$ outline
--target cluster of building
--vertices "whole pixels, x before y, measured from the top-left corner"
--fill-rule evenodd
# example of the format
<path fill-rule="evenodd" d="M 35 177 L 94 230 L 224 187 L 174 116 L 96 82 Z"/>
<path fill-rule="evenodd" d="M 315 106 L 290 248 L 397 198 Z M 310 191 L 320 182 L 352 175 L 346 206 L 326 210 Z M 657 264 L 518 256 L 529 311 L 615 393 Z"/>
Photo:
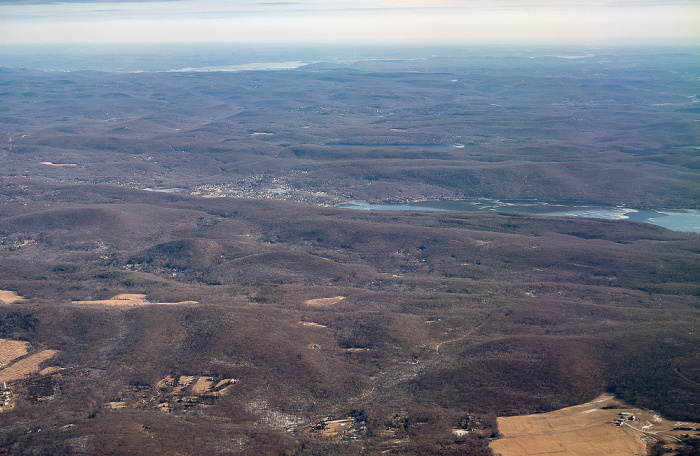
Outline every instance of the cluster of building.
<path fill-rule="evenodd" d="M 212 184 L 202 185 L 189 192 L 191 195 L 207 197 L 228 197 L 245 198 L 268 199 L 277 199 L 309 204 L 324 205 L 332 205 L 341 203 L 347 201 L 341 201 L 336 197 L 322 191 L 302 190 L 293 188 L 286 183 L 284 179 L 276 178 L 266 179 L 257 182 L 252 182 L 247 179 L 239 182 L 223 184 Z"/>
<path fill-rule="evenodd" d="M 0 394 L 0 412 L 4 411 L 13 407 L 14 403 L 14 397 L 12 391 L 8 387 L 6 382 L 2 382 L 2 388 Z"/>
<path fill-rule="evenodd" d="M 619 418 L 613 422 L 617 426 L 621 426 L 627 421 L 634 421 L 636 420 L 636 416 L 630 413 L 626 412 L 622 412 L 618 414 Z"/>
<path fill-rule="evenodd" d="M 345 441 L 358 439 L 366 430 L 366 421 L 356 417 L 347 417 L 339 419 L 329 417 L 313 425 L 309 429 L 309 433 L 315 436 L 337 440 Z"/>
<path fill-rule="evenodd" d="M 124 390 L 123 398 L 109 403 L 110 408 L 114 410 L 124 408 L 155 408 L 164 412 L 168 412 L 176 410 L 185 410 L 196 406 L 213 404 L 217 398 L 226 393 L 239 380 L 231 378 L 222 378 L 210 376 L 184 375 L 176 376 L 170 375 L 157 382 L 154 394 L 149 387 L 130 387 Z"/>

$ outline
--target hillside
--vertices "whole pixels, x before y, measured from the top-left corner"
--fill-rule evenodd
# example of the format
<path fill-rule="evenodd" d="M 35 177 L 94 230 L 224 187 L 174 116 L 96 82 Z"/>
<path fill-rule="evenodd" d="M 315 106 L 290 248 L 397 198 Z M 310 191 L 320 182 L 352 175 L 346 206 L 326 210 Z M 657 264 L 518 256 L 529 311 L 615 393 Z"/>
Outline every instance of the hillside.
<path fill-rule="evenodd" d="M 3 447 L 39 453 L 219 454 L 356 454 L 362 447 L 372 455 L 388 449 L 393 454 L 487 454 L 488 433 L 496 433 L 495 416 L 547 411 L 590 400 L 605 391 L 678 420 L 698 420 L 697 318 L 699 237 L 632 222 L 552 218 L 508 214 L 359 212 L 264 200 L 209 199 L 97 186 L 53 184 L 4 179 L 2 193 L 13 198 L 0 206 L 0 288 L 26 298 L 2 306 L 2 337 L 27 340 L 33 348 L 58 350 L 51 374 L 10 384 L 17 397 L 13 411 L 1 414 Z M 178 392 L 159 385 L 168 376 L 236 381 L 224 394 Z M 85 305 L 78 302 L 109 299 L 121 293 L 144 294 L 144 305 Z M 452 431 L 466 415 L 481 415 L 484 432 L 458 438 Z M 30 400 L 42 378 L 50 393 L 45 400 Z M 346 418 L 346 433 L 317 431 Z M 338 297 L 310 306 L 310 299 Z"/>
<path fill-rule="evenodd" d="M 294 201 L 332 204 L 349 200 L 396 201 L 447 198 L 489 198 L 586 201 L 639 208 L 696 209 L 699 197 L 697 139 L 700 133 L 697 117 L 698 56 L 691 52 L 673 52 L 599 49 L 599 55 L 571 60 L 522 51 L 510 56 L 462 54 L 453 50 L 446 56 L 404 61 L 358 61 L 346 67 L 315 65 L 287 71 L 102 73 L 93 71 L 49 72 L 24 69 L 3 69 L 0 102 L 6 108 L 0 120 L 0 155 L 4 176 L 44 177 L 64 182 L 107 183 L 138 188 L 174 189 L 196 194 L 285 198 Z"/>
<path fill-rule="evenodd" d="M 494 48 L 382 49 L 382 56 L 342 58 L 331 48 L 327 61 L 302 48 L 296 70 L 245 71 L 225 65 L 227 59 L 258 59 L 257 50 L 221 48 L 194 60 L 216 59 L 217 66 L 190 70 L 185 57 L 149 62 L 141 53 L 131 61 L 144 67 L 100 72 L 93 68 L 122 68 L 118 56 L 97 53 L 87 67 L 74 68 L 86 55 L 28 57 L 27 61 L 58 66 L 0 69 L 0 453 L 12 455 L 100 454 L 131 455 L 489 455 L 500 423 L 528 423 L 530 413 L 543 425 L 571 420 L 569 412 L 541 415 L 605 397 L 668 422 L 700 422 L 700 237 L 632 221 L 539 216 L 495 211 L 361 211 L 338 208 L 342 203 L 439 201 L 444 209 L 458 199 L 499 200 L 498 209 L 516 200 L 616 206 L 620 215 L 638 209 L 699 210 L 698 48 L 604 48 L 564 55 L 561 49 Z M 665 453 L 697 454 L 700 439 L 694 427 L 679 424 L 677 446 Z M 660 456 L 666 451 L 660 441 L 630 445 Z M 617 432 L 611 423 L 601 435 Z"/>

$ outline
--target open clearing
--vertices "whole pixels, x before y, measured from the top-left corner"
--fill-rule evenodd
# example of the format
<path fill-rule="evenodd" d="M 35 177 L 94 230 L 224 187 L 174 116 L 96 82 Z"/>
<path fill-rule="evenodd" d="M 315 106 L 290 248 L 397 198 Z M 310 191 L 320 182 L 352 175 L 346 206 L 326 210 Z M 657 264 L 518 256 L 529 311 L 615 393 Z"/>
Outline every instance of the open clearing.
<path fill-rule="evenodd" d="M 76 164 L 69 163 L 67 164 L 59 164 L 48 161 L 42 161 L 44 162 L 39 162 L 39 164 L 48 166 L 61 167 L 75 167 L 78 165 Z"/>
<path fill-rule="evenodd" d="M 234 384 L 238 383 L 239 379 L 213 377 L 209 376 L 187 375 L 176 376 L 170 374 L 156 383 L 157 395 L 149 397 L 142 395 L 138 397 L 123 398 L 120 402 L 120 408 L 127 407 L 141 407 L 144 403 L 163 412 L 187 409 L 193 407 L 211 405 L 212 401 L 226 393 Z"/>
<path fill-rule="evenodd" d="M 14 360 L 27 354 L 30 345 L 28 342 L 5 339 L 0 339 L 0 368 L 4 367 Z"/>
<path fill-rule="evenodd" d="M 17 301 L 19 301 L 25 299 L 24 297 L 20 296 L 16 293 L 14 291 L 4 290 L 0 290 L 0 301 L 6 304 L 11 304 Z"/>
<path fill-rule="evenodd" d="M 9 382 L 22 379 L 31 374 L 39 371 L 39 365 L 43 362 L 55 356 L 59 351 L 50 349 L 42 351 L 20 360 L 1 370 L 0 371 L 0 382 Z"/>
<path fill-rule="evenodd" d="M 353 422 L 353 418 L 345 418 L 343 419 L 335 420 L 327 422 L 324 430 L 321 432 L 323 436 L 327 437 L 338 438 L 342 437 L 342 436 L 351 425 Z"/>
<path fill-rule="evenodd" d="M 170 305 L 193 304 L 197 304 L 197 301 L 185 301 L 170 303 L 149 302 L 146 298 L 146 294 L 130 294 L 122 293 L 124 294 L 119 294 L 107 300 L 83 301 L 73 301 L 73 304 L 78 305 L 108 306 L 127 307 L 132 307 L 148 305 Z"/>
<path fill-rule="evenodd" d="M 199 395 L 200 394 L 204 394 L 209 391 L 212 390 L 216 382 L 215 379 L 202 376 L 195 382 L 191 389 L 191 393 Z"/>
<path fill-rule="evenodd" d="M 159 381 L 156 386 L 166 397 L 188 395 L 200 395 L 219 396 L 225 392 L 233 385 L 239 381 L 238 379 L 228 378 L 220 378 L 204 376 L 190 375 L 183 375 L 178 377 L 172 376 L 168 376 Z"/>
<path fill-rule="evenodd" d="M 647 454 L 647 441 L 661 440 L 672 445 L 676 442 L 674 437 L 688 432 L 687 428 L 698 429 L 698 423 L 683 423 L 671 422 L 662 418 L 651 411 L 631 407 L 609 395 L 603 395 L 590 402 L 547 413 L 530 415 L 498 418 L 498 428 L 503 437 L 490 443 L 493 453 L 505 456 L 525 456 L 555 454 L 559 456 L 631 456 Z"/>
<path fill-rule="evenodd" d="M 363 424 L 351 416 L 339 419 L 326 419 L 312 426 L 309 430 L 310 434 L 316 436 L 334 440 L 345 440 L 357 438 L 360 432 Z"/>
<path fill-rule="evenodd" d="M 298 324 L 301 326 L 309 327 L 326 328 L 328 327 L 326 326 L 318 323 L 305 321 L 300 321 Z"/>
<path fill-rule="evenodd" d="M 326 307 L 331 306 L 346 298 L 342 296 L 337 296 L 335 297 L 325 298 L 311 299 L 306 301 L 305 303 L 307 306 L 318 307 Z"/>

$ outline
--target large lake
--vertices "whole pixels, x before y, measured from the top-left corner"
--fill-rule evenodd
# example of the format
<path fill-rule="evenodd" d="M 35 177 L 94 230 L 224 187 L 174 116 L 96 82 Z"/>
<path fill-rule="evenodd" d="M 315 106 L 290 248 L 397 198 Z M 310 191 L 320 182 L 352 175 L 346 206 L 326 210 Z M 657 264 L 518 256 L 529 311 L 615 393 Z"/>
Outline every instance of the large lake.
<path fill-rule="evenodd" d="M 595 218 L 619 220 L 629 220 L 654 224 L 674 231 L 700 233 L 700 212 L 682 212 L 633 209 L 624 207 L 604 206 L 580 203 L 535 201 L 531 200 L 507 200 L 475 199 L 473 200 L 433 201 L 399 204 L 379 204 L 360 202 L 352 202 L 337 206 L 341 208 L 368 210 L 419 210 L 442 211 L 495 211 L 512 212 L 539 215 Z"/>
<path fill-rule="evenodd" d="M 433 150 L 460 149 L 465 148 L 465 144 L 403 144 L 399 143 L 385 144 L 364 144 L 358 143 L 354 144 L 348 143 L 337 143 L 333 144 L 326 144 L 327 147 L 342 148 L 355 147 L 378 148 L 394 147 L 403 148 L 413 148 Z"/>

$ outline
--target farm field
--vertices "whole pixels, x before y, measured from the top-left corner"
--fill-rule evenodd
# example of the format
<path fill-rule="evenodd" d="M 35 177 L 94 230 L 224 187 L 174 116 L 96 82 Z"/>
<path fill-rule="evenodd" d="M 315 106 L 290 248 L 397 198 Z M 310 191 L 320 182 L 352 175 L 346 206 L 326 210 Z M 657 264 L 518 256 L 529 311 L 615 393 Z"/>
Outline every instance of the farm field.
<path fill-rule="evenodd" d="M 324 298 L 310 299 L 305 302 L 306 305 L 312 307 L 328 307 L 333 305 L 346 298 L 342 296 L 337 296 L 335 297 Z"/>
<path fill-rule="evenodd" d="M 342 440 L 347 440 L 353 438 L 357 438 L 362 423 L 352 417 L 340 418 L 342 419 L 325 420 L 308 431 L 313 435 L 327 439 Z"/>
<path fill-rule="evenodd" d="M 20 301 L 24 298 L 13 291 L 4 290 L 0 290 L 0 303 L 9 304 L 11 304 L 15 302 Z"/>
<path fill-rule="evenodd" d="M 0 368 L 4 367 L 11 363 L 14 360 L 27 354 L 30 346 L 28 342 L 5 339 L 0 339 Z"/>
<path fill-rule="evenodd" d="M 146 298 L 147 295 L 143 294 L 135 294 L 123 293 L 106 300 L 80 301 L 73 301 L 73 305 L 88 306 L 103 306 L 126 307 L 133 307 L 149 305 L 169 305 L 192 304 L 196 304 L 196 301 L 187 301 L 166 303 L 156 302 L 149 302 Z"/>
<path fill-rule="evenodd" d="M 11 364 L 0 371 L 0 382 L 10 382 L 22 379 L 29 375 L 40 371 L 40 364 L 54 357 L 59 351 L 50 349 L 41 351 Z"/>
<path fill-rule="evenodd" d="M 695 433 L 700 435 L 700 423 L 684 423 L 666 420 L 652 411 L 631 407 L 610 395 L 603 395 L 590 402 L 542 414 L 498 418 L 498 427 L 502 437 L 489 444 L 495 454 L 505 456 L 528 456 L 554 454 L 565 456 L 639 456 L 647 454 L 647 450 L 653 442 L 660 441 L 675 448 L 681 435 L 688 433 L 688 429 L 695 429 Z"/>
<path fill-rule="evenodd" d="M 39 162 L 39 164 L 48 166 L 63 167 L 74 167 L 78 165 L 76 164 L 59 164 L 51 162 L 45 161 L 41 161 L 43 162 Z"/>

